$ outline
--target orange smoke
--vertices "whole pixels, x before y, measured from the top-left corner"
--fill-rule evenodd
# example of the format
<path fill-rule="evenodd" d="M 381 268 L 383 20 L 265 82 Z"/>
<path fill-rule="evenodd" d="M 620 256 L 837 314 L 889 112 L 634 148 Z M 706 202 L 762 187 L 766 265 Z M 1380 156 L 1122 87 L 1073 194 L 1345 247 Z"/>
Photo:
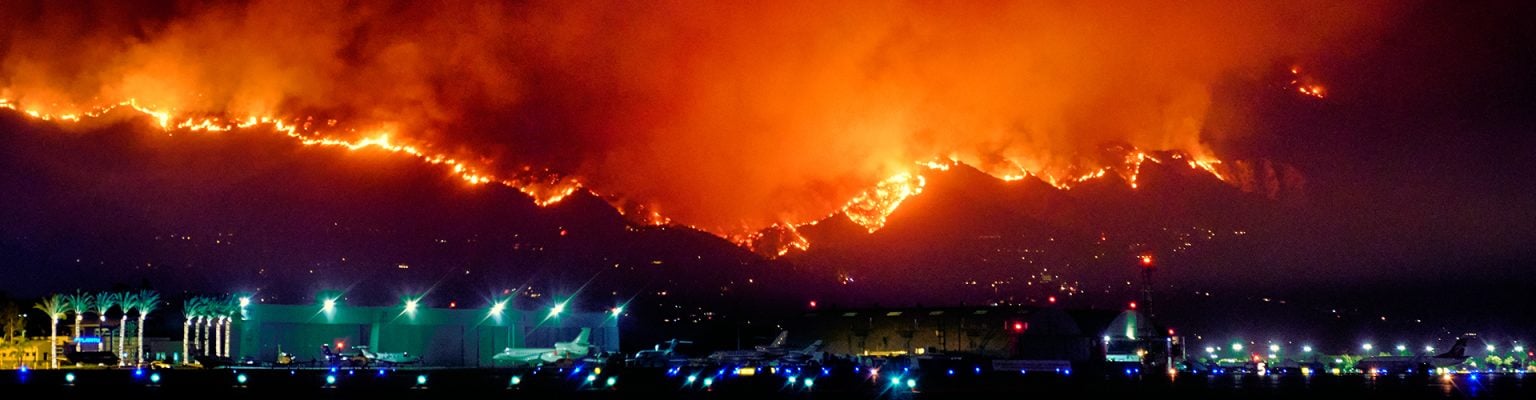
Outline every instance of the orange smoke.
<path fill-rule="evenodd" d="M 792 227 L 847 209 L 854 222 L 876 230 L 904 198 L 921 192 L 925 169 L 960 161 L 1007 180 L 1032 175 L 1064 188 L 1084 178 L 1120 172 L 1135 186 L 1135 168 L 1154 150 L 1175 150 L 1192 167 L 1218 173 L 1213 146 L 1224 138 L 1202 128 L 1217 81 L 1270 68 L 1279 60 L 1315 59 L 1340 50 L 1332 44 L 1369 32 L 1388 5 L 1317 1 L 1233 3 L 1218 1 L 1171 5 L 1165 2 L 1040 3 L 966 2 L 566 2 L 498 3 L 256 1 L 238 5 L 186 4 L 169 8 L 10 2 L 0 7 L 11 28 L 0 34 L 0 95 L 10 107 L 64 120 L 128 100 L 167 129 L 221 130 L 240 127 L 254 117 L 308 143 L 380 148 L 444 165 L 471 183 L 503 180 L 548 204 L 571 192 L 578 180 L 648 223 L 679 223 L 742 239 L 770 226 Z M 331 127 L 333 118 L 350 127 L 389 126 L 388 137 Z M 284 130 L 276 122 L 313 125 Z"/>

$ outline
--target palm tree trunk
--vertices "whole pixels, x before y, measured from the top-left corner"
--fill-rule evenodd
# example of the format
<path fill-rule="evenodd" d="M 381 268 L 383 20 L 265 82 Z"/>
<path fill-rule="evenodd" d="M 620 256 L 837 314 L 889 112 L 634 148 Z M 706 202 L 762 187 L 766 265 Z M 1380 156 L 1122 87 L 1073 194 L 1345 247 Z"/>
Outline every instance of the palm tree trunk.
<path fill-rule="evenodd" d="M 137 330 L 136 331 L 138 335 L 137 344 L 137 353 L 136 360 L 139 364 L 143 364 L 144 350 L 143 341 L 145 313 L 140 313 Z"/>
<path fill-rule="evenodd" d="M 51 322 L 50 326 L 51 330 L 50 337 L 50 355 L 51 365 L 53 369 L 59 368 L 59 362 L 58 364 L 56 345 L 57 327 L 57 317 L 50 317 Z"/>
<path fill-rule="evenodd" d="M 182 363 L 186 364 L 190 362 L 189 344 L 189 337 L 188 337 L 190 325 L 190 319 L 183 322 L 183 340 Z"/>
<path fill-rule="evenodd" d="M 226 320 L 224 328 L 225 329 L 224 334 L 225 339 L 224 348 L 223 352 L 225 357 L 230 357 L 231 330 L 233 318 Z"/>
<path fill-rule="evenodd" d="M 218 328 L 219 320 L 215 319 L 210 325 L 211 335 L 211 349 L 210 353 L 215 356 L 221 356 L 219 349 L 221 344 L 220 331 Z"/>
<path fill-rule="evenodd" d="M 80 324 L 83 317 L 78 312 L 75 316 L 73 331 L 74 329 L 74 338 L 75 352 L 81 352 L 80 333 Z"/>
<path fill-rule="evenodd" d="M 118 348 L 118 355 L 120 359 L 120 364 L 126 365 L 127 359 L 125 351 L 126 351 L 126 345 L 127 313 L 125 309 L 122 317 L 120 318 Z"/>

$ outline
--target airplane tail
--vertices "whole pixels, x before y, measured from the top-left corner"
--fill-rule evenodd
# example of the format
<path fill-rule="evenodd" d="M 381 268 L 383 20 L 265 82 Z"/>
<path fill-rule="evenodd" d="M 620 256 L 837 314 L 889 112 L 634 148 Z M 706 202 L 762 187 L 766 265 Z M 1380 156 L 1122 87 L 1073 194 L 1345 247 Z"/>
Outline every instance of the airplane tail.
<path fill-rule="evenodd" d="M 589 344 L 590 328 L 581 328 L 581 330 L 577 337 L 571 342 L 572 344 L 583 347 L 587 346 Z"/>
<path fill-rule="evenodd" d="M 787 340 L 788 330 L 784 331 L 781 331 L 777 337 L 770 343 L 769 348 L 782 348 L 785 344 Z"/>
<path fill-rule="evenodd" d="M 1466 358 L 1465 349 L 1467 341 L 1467 337 L 1459 337 L 1452 347 L 1446 352 L 1434 357 L 1441 358 Z"/>

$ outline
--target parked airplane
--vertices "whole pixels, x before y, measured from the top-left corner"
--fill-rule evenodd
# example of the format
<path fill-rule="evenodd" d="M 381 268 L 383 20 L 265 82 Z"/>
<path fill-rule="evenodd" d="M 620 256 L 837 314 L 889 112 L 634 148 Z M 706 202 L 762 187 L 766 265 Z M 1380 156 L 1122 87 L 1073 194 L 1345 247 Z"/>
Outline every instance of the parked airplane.
<path fill-rule="evenodd" d="M 1433 369 L 1451 367 L 1458 365 L 1466 361 L 1469 357 L 1465 355 L 1465 347 L 1468 339 L 1461 336 L 1447 352 L 1438 355 L 1392 356 L 1381 356 L 1365 357 L 1356 363 L 1356 368 L 1364 372 L 1384 372 L 1388 373 L 1417 371 L 1422 372 L 1432 372 Z"/>
<path fill-rule="evenodd" d="M 764 362 L 784 355 L 786 351 L 783 346 L 787 340 L 788 331 L 781 331 L 777 337 L 767 345 L 760 345 L 751 350 L 725 350 L 712 353 L 708 359 L 720 364 L 734 365 Z"/>
<path fill-rule="evenodd" d="M 689 341 L 681 341 L 677 339 L 673 339 L 668 341 L 665 349 L 658 345 L 652 350 L 643 350 L 637 353 L 629 362 L 629 366 L 638 367 L 662 368 L 680 364 L 687 364 L 689 359 L 675 352 L 678 344 L 693 344 Z"/>
<path fill-rule="evenodd" d="M 552 363 L 564 359 L 572 359 L 584 357 L 592 351 L 589 342 L 590 328 L 582 328 L 579 334 L 574 340 L 567 342 L 556 342 L 553 348 L 508 348 L 493 357 L 494 364 L 498 366 L 516 366 L 520 365 L 535 366 L 547 363 Z"/>

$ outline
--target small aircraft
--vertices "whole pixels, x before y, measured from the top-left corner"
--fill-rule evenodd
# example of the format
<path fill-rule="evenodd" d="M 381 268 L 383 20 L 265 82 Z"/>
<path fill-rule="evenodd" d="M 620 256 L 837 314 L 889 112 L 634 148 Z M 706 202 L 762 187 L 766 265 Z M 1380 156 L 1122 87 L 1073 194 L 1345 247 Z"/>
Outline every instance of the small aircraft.
<path fill-rule="evenodd" d="M 1461 364 L 1469 358 L 1465 353 L 1467 338 L 1461 336 L 1447 352 L 1438 355 L 1392 356 L 1378 356 L 1366 357 L 1356 362 L 1356 368 L 1364 372 L 1409 372 L 1416 371 L 1429 373 L 1438 368 L 1452 367 Z"/>
<path fill-rule="evenodd" d="M 589 342 L 590 328 L 582 328 L 578 336 L 570 342 L 556 342 L 553 348 L 508 348 L 493 357 L 493 363 L 498 366 L 535 366 L 547 363 L 552 363 L 565 359 L 575 359 L 584 357 L 592 351 Z"/>
<path fill-rule="evenodd" d="M 777 360 L 782 364 L 804 365 L 812 361 L 820 362 L 823 354 L 819 351 L 823 343 L 820 339 L 810 345 L 800 350 L 790 350 Z"/>
<path fill-rule="evenodd" d="M 687 364 L 689 360 L 685 357 L 680 356 L 675 351 L 679 344 L 692 344 L 692 341 L 681 341 L 677 339 L 670 339 L 664 349 L 660 344 L 651 350 L 643 350 L 637 353 L 629 362 L 630 366 L 646 368 L 662 368 L 680 364 Z"/>
<path fill-rule="evenodd" d="M 377 352 L 373 352 L 366 346 L 355 346 L 349 351 L 341 354 L 342 359 L 354 366 L 365 367 L 372 365 L 383 366 L 392 366 L 415 365 L 421 364 L 423 360 L 418 356 L 413 356 L 406 352 L 397 353 Z"/>
<path fill-rule="evenodd" d="M 719 364 L 731 365 L 754 364 L 768 363 L 772 362 L 794 364 L 803 364 L 813 360 L 818 360 L 820 355 L 818 351 L 822 345 L 822 341 L 818 340 L 803 349 L 786 349 L 788 331 L 782 331 L 775 339 L 767 345 L 760 345 L 751 350 L 732 350 L 718 351 L 710 355 L 709 359 Z"/>

